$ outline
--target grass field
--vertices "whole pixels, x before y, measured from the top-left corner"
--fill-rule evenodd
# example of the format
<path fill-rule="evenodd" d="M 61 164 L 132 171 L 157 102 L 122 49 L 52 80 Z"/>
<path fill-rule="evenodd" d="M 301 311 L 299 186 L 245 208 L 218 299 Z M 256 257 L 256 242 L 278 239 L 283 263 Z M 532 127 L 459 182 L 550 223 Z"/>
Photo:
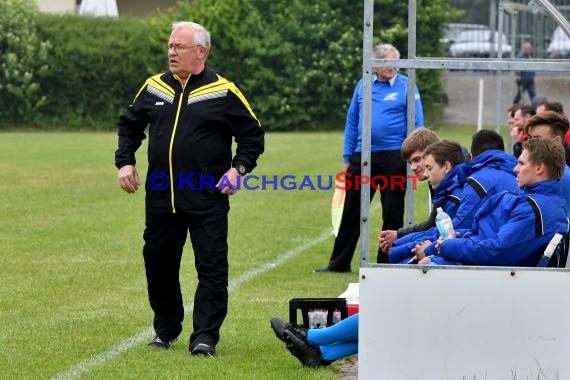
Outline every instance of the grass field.
<path fill-rule="evenodd" d="M 186 249 L 182 265 L 181 280 L 187 313 L 181 338 L 169 351 L 149 350 L 145 344 L 153 335 L 151 328 L 152 314 L 147 302 L 144 269 L 141 251 L 144 222 L 144 190 L 132 196 L 122 192 L 116 182 L 116 171 L 113 165 L 116 136 L 110 133 L 11 133 L 0 133 L 0 332 L 0 378 L 12 379 L 76 378 L 97 379 L 185 379 L 189 378 L 220 379 L 334 379 L 339 364 L 317 370 L 303 368 L 274 336 L 269 326 L 270 316 L 288 317 L 288 300 L 293 297 L 337 297 L 349 282 L 358 282 L 357 271 L 350 274 L 315 274 L 311 269 L 327 264 L 333 241 L 330 224 L 330 202 L 333 191 L 243 190 L 232 198 L 230 217 L 230 306 L 215 359 L 190 357 L 187 346 L 191 328 L 192 301 L 196 283 L 191 248 Z M 335 175 L 341 168 L 342 133 L 292 134 L 267 134 L 266 149 L 254 174 L 272 176 Z M 457 140 L 468 146 L 473 129 L 451 128 L 437 131 L 441 136 Z M 416 216 L 422 219 L 427 213 L 425 188 L 423 184 L 416 193 Z M 380 225 L 377 207 L 373 213 L 371 250 L 376 251 L 375 237 Z M 138 155 L 140 174 L 145 172 L 145 153 L 143 147 Z M 359 266 L 357 252 L 352 268 Z"/>

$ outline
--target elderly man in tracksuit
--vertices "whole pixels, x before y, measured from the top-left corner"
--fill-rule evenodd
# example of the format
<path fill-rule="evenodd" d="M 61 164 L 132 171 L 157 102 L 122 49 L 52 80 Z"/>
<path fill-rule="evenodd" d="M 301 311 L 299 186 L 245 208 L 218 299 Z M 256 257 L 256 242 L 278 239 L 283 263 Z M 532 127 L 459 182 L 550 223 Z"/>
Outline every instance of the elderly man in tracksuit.
<path fill-rule="evenodd" d="M 146 185 L 146 227 L 144 233 L 145 244 L 143 249 L 150 305 L 154 313 L 155 338 L 148 345 L 152 347 L 167 348 L 181 334 L 184 309 L 179 280 L 179 272 L 183 249 L 189 232 L 194 253 L 198 284 L 194 298 L 193 327 L 189 348 L 193 355 L 213 356 L 219 339 L 219 331 L 227 313 L 228 303 L 228 247 L 227 243 L 229 202 L 228 197 L 237 191 L 239 177 L 252 170 L 264 148 L 264 131 L 244 96 L 235 84 L 225 79 L 205 64 L 210 48 L 210 33 L 201 25 L 189 22 L 180 22 L 173 25 L 168 44 L 169 71 L 147 79 L 126 112 L 119 118 L 118 147 L 115 157 L 121 189 L 133 194 L 139 187 L 139 180 L 135 165 L 135 153 L 145 136 L 145 128 L 149 123 L 148 170 Z M 232 157 L 232 138 L 237 142 L 236 154 Z"/>
<path fill-rule="evenodd" d="M 476 133 L 472 138 L 471 151 L 474 158 L 463 165 L 457 176 L 457 180 L 462 186 L 459 206 L 455 215 L 450 215 L 455 229 L 465 229 L 471 227 L 475 213 L 481 206 L 487 197 L 494 195 L 502 191 L 517 191 L 517 183 L 513 169 L 516 164 L 516 158 L 511 154 L 504 152 L 504 145 L 502 137 L 494 131 L 483 130 Z M 398 263 L 413 257 L 415 252 L 411 252 L 417 245 L 427 240 L 435 242 L 439 235 L 437 228 L 433 227 L 427 231 L 408 235 L 395 241 L 389 255 L 390 263 Z"/>
<path fill-rule="evenodd" d="M 480 265 L 491 266 L 536 266 L 540 259 L 544 248 L 556 233 L 563 234 L 568 233 L 568 219 L 559 181 L 564 170 L 565 162 L 565 153 L 561 144 L 553 139 L 541 137 L 528 140 L 514 170 L 517 174 L 517 181 L 523 192 L 503 192 L 488 199 L 476 215 L 471 229 L 459 231 L 461 237 L 437 242 L 435 256 L 420 258 L 420 263 Z"/>

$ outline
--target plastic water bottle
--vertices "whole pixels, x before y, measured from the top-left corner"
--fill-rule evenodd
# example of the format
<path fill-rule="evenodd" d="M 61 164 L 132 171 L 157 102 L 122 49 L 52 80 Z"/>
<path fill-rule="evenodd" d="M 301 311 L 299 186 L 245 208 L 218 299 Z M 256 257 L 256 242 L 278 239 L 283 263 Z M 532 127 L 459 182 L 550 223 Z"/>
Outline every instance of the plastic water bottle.
<path fill-rule="evenodd" d="M 448 214 L 443 211 L 441 207 L 438 207 L 437 210 L 436 221 L 436 225 L 442 239 L 445 240 L 450 239 L 455 237 L 455 234 L 451 219 Z"/>

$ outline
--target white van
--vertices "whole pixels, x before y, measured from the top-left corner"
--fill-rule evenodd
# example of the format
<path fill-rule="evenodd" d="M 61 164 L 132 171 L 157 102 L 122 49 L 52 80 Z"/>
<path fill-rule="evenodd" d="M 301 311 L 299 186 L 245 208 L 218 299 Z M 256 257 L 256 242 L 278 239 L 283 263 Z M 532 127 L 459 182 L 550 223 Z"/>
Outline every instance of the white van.
<path fill-rule="evenodd" d="M 570 58 L 570 39 L 559 26 L 554 30 L 551 41 L 547 49 L 547 54 L 549 58 Z"/>

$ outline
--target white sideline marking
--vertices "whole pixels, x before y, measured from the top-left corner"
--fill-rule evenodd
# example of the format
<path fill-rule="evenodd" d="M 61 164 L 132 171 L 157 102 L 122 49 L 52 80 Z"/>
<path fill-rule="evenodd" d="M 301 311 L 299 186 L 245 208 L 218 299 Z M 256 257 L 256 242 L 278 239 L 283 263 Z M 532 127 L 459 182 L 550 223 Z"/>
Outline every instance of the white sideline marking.
<path fill-rule="evenodd" d="M 154 328 L 148 327 L 131 337 L 124 340 L 107 351 L 93 356 L 89 359 L 82 361 L 70 369 L 55 376 L 53 380 L 66 380 L 75 379 L 88 372 L 93 368 L 103 364 L 137 345 L 146 341 L 154 335 Z M 326 240 L 331 234 L 331 230 L 327 228 L 316 238 L 298 246 L 293 248 L 281 255 L 273 262 L 264 264 L 257 268 L 244 273 L 228 283 L 228 293 L 236 289 L 243 283 L 255 277 L 281 265 L 291 258 L 308 249 Z M 189 306 L 185 306 L 185 314 L 189 313 L 193 308 L 193 303 Z"/>

